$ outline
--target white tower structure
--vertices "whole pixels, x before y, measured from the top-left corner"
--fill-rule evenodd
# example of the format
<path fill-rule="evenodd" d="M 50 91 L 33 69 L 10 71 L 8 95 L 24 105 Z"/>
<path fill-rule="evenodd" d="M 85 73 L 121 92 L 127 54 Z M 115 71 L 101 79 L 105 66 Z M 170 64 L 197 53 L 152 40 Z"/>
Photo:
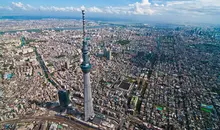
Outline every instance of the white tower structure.
<path fill-rule="evenodd" d="M 81 68 L 83 72 L 84 86 L 84 107 L 85 121 L 87 121 L 92 118 L 94 117 L 93 101 L 91 89 L 90 77 L 90 73 L 91 65 L 89 60 L 88 51 L 88 45 L 86 41 L 86 37 L 85 24 L 85 11 L 83 10 L 82 9 L 83 26 L 83 46 L 82 50 L 83 56 L 82 54 L 83 60 L 83 61 L 81 65 Z"/>

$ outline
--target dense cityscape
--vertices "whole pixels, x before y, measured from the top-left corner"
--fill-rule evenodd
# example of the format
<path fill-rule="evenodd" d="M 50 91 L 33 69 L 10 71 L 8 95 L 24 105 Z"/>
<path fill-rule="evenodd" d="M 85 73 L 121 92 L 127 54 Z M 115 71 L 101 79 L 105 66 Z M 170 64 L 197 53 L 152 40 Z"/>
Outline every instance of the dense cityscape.
<path fill-rule="evenodd" d="M 85 36 L 82 30 L 82 20 L 73 20 L 45 19 L 43 20 L 25 20 L 21 21 L 11 20 L 4 20 L 0 21 L 0 83 L 0 129 L 10 129 L 17 130 L 32 129 L 36 130 L 40 129 L 44 130 L 69 129 L 112 129 L 125 130 L 129 129 L 134 130 L 144 129 L 195 130 L 205 129 L 210 130 L 220 130 L 220 74 L 220 28 L 210 27 L 204 27 L 168 25 L 167 24 L 155 26 L 144 24 L 116 24 L 91 21 L 86 21 L 85 26 Z M 88 119 L 84 109 L 87 97 L 94 109 L 94 115 Z M 88 85 L 84 76 L 90 72 L 91 91 L 92 99 L 85 95 L 84 89 Z M 91 69 L 85 68 L 91 62 Z M 90 93 L 88 88 L 86 93 Z M 87 55 L 89 59 L 85 58 Z"/>

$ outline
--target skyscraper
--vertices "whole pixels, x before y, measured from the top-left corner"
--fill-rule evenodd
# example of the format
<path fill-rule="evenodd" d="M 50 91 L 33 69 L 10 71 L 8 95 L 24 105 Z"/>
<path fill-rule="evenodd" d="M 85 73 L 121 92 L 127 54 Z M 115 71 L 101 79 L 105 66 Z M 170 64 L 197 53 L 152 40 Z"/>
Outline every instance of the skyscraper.
<path fill-rule="evenodd" d="M 111 55 L 111 49 L 110 48 L 106 48 L 105 46 L 104 51 L 104 58 L 105 56 L 107 60 L 111 60 L 112 56 Z"/>
<path fill-rule="evenodd" d="M 67 107 L 68 106 L 70 101 L 69 100 L 69 91 L 64 90 L 60 90 L 58 93 L 59 98 L 60 106 L 65 107 Z"/>
<path fill-rule="evenodd" d="M 91 118 L 94 117 L 93 103 L 92 96 L 90 80 L 90 72 L 91 66 L 88 55 L 88 45 L 86 41 L 85 23 L 85 11 L 83 10 L 82 9 L 83 26 L 83 46 L 82 50 L 83 56 L 83 61 L 81 65 L 81 68 L 83 72 L 84 86 L 84 107 L 85 121 L 87 121 Z"/>

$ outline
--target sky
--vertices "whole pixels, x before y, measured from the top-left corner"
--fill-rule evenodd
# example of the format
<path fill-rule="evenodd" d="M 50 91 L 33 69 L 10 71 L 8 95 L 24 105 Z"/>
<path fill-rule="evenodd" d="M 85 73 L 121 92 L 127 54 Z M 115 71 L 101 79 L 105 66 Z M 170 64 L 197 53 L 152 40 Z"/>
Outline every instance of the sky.
<path fill-rule="evenodd" d="M 220 0 L 11 0 L 0 0 L 0 16 L 25 16 L 23 15 L 32 16 L 81 16 L 80 10 L 85 9 L 86 11 L 86 15 L 89 17 L 94 17 L 105 19 L 121 19 L 130 21 L 141 22 L 149 21 L 154 22 L 179 23 L 203 23 L 220 24 Z"/>

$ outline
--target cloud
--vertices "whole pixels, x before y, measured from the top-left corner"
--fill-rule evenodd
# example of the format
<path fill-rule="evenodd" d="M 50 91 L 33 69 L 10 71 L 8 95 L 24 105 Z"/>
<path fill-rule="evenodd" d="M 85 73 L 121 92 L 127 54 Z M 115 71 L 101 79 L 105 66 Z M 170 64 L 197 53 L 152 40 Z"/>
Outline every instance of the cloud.
<path fill-rule="evenodd" d="M 200 15 L 207 15 L 220 14 L 220 0 L 190 0 L 186 1 L 182 0 L 183 1 L 171 1 L 166 3 L 166 10 L 175 12 L 180 13 L 199 14 Z"/>
<path fill-rule="evenodd" d="M 156 11 L 153 11 L 150 7 L 151 3 L 147 0 L 142 0 L 142 2 L 136 2 L 136 3 L 121 7 L 115 7 L 109 6 L 100 8 L 96 7 L 95 6 L 86 8 L 85 6 L 77 7 L 66 7 L 48 6 L 41 6 L 37 8 L 38 7 L 33 7 L 32 5 L 28 4 L 24 4 L 20 2 L 12 2 L 12 8 L 26 10 L 26 11 L 33 10 L 49 11 L 62 12 L 69 12 L 80 11 L 83 9 L 89 12 L 94 13 L 117 14 L 136 14 L 147 15 L 151 15 Z"/>
<path fill-rule="evenodd" d="M 104 11 L 99 8 L 95 7 L 90 7 L 92 8 L 88 8 L 89 13 L 90 12 L 101 13 Z"/>
<path fill-rule="evenodd" d="M 129 10 L 128 8 L 124 7 L 115 7 L 109 6 L 107 7 L 106 7 L 102 10 L 105 10 L 103 12 L 107 14 L 127 14 Z"/>
<path fill-rule="evenodd" d="M 26 6 L 27 9 L 31 10 L 35 10 L 36 8 L 28 4 Z"/>
<path fill-rule="evenodd" d="M 12 11 L 13 9 L 11 7 L 5 6 L 0 6 L 0 10 L 8 10 Z"/>
<path fill-rule="evenodd" d="M 24 4 L 20 2 L 16 3 L 17 2 L 12 2 L 12 4 L 13 6 L 21 9 L 26 10 L 26 8 Z"/>
<path fill-rule="evenodd" d="M 27 11 L 32 10 L 36 10 L 38 9 L 29 4 L 24 4 L 20 2 L 15 3 L 17 2 L 15 2 L 10 3 L 13 5 L 9 8 L 14 9 L 19 9 Z"/>
<path fill-rule="evenodd" d="M 69 7 L 63 7 L 49 6 L 50 7 L 46 6 L 40 6 L 39 9 L 41 11 L 49 11 L 54 12 L 52 11 L 59 12 L 68 12 L 81 11 L 81 8 Z"/>
<path fill-rule="evenodd" d="M 24 6 L 21 2 L 15 3 L 17 2 L 12 2 L 12 6 L 13 5 L 17 7 L 22 8 Z"/>
<path fill-rule="evenodd" d="M 85 10 L 85 6 L 83 4 L 80 8 L 81 10 Z"/>
<path fill-rule="evenodd" d="M 156 2 L 154 5 L 155 6 L 159 6 Z"/>
<path fill-rule="evenodd" d="M 151 3 L 147 0 L 142 0 L 142 2 L 137 2 L 133 4 L 129 4 L 129 5 L 133 11 L 132 10 L 133 14 L 135 14 L 147 15 L 151 15 L 155 12 L 151 7 Z"/>
<path fill-rule="evenodd" d="M 98 6 L 87 7 L 83 6 L 79 7 L 66 6 L 62 7 L 54 6 L 40 6 L 36 7 L 29 4 L 24 4 L 20 2 L 12 2 L 10 6 L 4 7 L 6 6 L 0 6 L 1 11 L 2 10 L 13 10 L 15 11 L 19 9 L 25 11 L 36 11 L 38 10 L 46 12 L 79 12 L 83 9 L 84 9 L 88 12 L 95 13 L 102 13 L 103 15 L 108 14 L 116 14 L 126 16 L 131 15 L 144 16 L 142 15 L 162 16 L 164 17 L 169 16 L 173 18 L 180 17 L 178 18 L 183 19 L 182 15 L 186 18 L 191 17 L 196 17 L 200 16 L 204 17 L 209 16 L 217 17 L 220 13 L 220 0 L 171 0 L 167 1 L 163 0 L 143 0 L 140 2 L 135 2 L 127 5 L 121 6 L 116 6 L 96 7 Z"/>

